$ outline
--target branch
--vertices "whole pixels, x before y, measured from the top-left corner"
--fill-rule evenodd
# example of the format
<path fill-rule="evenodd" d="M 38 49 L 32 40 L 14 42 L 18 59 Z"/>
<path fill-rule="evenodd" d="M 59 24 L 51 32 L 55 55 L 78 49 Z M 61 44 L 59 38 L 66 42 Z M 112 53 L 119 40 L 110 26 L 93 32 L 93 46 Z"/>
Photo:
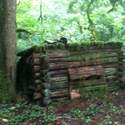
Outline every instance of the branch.
<path fill-rule="evenodd" d="M 21 0 L 16 0 L 16 5 L 19 5 L 21 2 Z"/>
<path fill-rule="evenodd" d="M 87 13 L 88 23 L 89 23 L 88 30 L 90 31 L 92 35 L 92 39 L 95 39 L 94 28 L 94 24 L 90 16 L 90 9 L 94 1 L 95 0 L 90 0 L 92 1 L 88 4 L 86 12 Z"/>
<path fill-rule="evenodd" d="M 16 32 L 18 33 L 23 32 L 27 34 L 31 34 L 29 35 L 33 34 L 25 29 L 17 29 Z"/>
<path fill-rule="evenodd" d="M 107 13 L 109 13 L 113 11 L 114 11 L 115 8 L 113 6 L 110 10 L 109 9 Z"/>
<path fill-rule="evenodd" d="M 94 24 L 91 18 L 90 17 L 90 11 L 91 5 L 92 5 L 94 1 L 92 0 L 91 1 L 88 5 L 87 8 L 87 15 L 88 21 L 91 27 L 93 24 Z"/>
<path fill-rule="evenodd" d="M 40 15 L 38 19 L 41 23 L 42 24 L 43 23 L 43 19 L 42 10 L 42 0 L 40 0 Z"/>
<path fill-rule="evenodd" d="M 110 0 L 110 2 L 112 6 L 112 7 L 110 10 L 109 9 L 107 13 L 109 13 L 115 10 L 116 5 L 118 1 L 119 0 Z"/>
<path fill-rule="evenodd" d="M 77 22 L 79 30 L 81 34 L 83 33 L 83 29 L 81 28 L 83 28 L 80 23 L 81 22 L 77 20 L 76 22 Z"/>

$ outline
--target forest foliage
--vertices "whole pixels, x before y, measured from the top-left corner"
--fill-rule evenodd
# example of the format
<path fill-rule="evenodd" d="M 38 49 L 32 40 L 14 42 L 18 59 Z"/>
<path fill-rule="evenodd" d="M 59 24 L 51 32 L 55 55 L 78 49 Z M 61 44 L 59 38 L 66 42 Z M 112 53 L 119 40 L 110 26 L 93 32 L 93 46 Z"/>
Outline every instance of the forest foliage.
<path fill-rule="evenodd" d="M 54 40 L 54 39 L 58 39 L 62 36 L 63 36 L 67 38 L 69 42 L 107 42 L 111 41 L 116 42 L 124 42 L 125 38 L 125 0 L 70 0 L 47 0 L 45 1 L 41 0 L 35 1 L 37 0 L 19 0 L 17 3 L 17 35 L 18 39 L 17 44 L 17 50 L 18 52 L 34 45 L 41 45 L 43 44 L 45 40 L 49 39 Z"/>

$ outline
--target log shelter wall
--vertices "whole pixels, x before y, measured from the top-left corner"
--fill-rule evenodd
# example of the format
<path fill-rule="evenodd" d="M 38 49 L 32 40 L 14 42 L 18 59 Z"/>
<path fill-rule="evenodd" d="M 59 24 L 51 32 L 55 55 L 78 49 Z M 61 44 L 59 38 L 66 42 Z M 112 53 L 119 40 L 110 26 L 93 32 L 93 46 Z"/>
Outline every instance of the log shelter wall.
<path fill-rule="evenodd" d="M 97 90 L 101 88 L 110 88 L 110 89 L 121 86 L 123 84 L 124 84 L 122 80 L 123 72 L 123 60 L 124 56 L 122 50 L 122 44 L 118 43 L 112 43 L 108 44 L 104 44 L 104 45 L 100 47 L 95 45 L 89 45 L 89 46 L 78 49 L 72 49 L 74 50 L 62 48 L 54 48 L 48 47 L 45 49 L 43 49 L 35 47 L 32 51 L 30 55 L 31 59 L 30 64 L 30 66 L 32 70 L 32 74 L 30 79 L 32 79 L 32 84 L 30 83 L 26 84 L 29 85 L 27 88 L 31 88 L 33 93 L 32 95 L 34 100 L 40 99 L 41 97 L 44 101 L 47 100 L 62 100 L 71 99 L 79 97 L 84 97 L 85 93 L 86 95 L 86 90 Z M 29 56 L 26 59 L 28 62 Z"/>

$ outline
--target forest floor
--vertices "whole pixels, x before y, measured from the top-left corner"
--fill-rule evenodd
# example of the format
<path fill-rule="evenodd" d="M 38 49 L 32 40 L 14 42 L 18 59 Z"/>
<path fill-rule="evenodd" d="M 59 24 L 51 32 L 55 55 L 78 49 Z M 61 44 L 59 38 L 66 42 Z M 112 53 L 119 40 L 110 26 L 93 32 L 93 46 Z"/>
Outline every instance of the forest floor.
<path fill-rule="evenodd" d="M 43 107 L 25 102 L 22 102 L 14 104 L 9 104 L 0 105 L 0 125 L 125 125 L 125 90 L 121 90 L 119 91 L 110 93 L 105 99 L 101 99 L 97 98 L 93 99 L 80 99 L 69 101 L 64 103 L 60 103 L 48 106 L 49 107 Z"/>

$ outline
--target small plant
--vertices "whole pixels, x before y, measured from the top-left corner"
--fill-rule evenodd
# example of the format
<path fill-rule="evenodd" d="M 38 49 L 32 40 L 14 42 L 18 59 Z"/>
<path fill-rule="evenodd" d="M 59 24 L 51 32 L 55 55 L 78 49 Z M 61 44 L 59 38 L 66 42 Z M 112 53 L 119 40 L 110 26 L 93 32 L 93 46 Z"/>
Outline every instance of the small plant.
<path fill-rule="evenodd" d="M 19 124 L 28 120 L 28 121 L 33 124 L 30 125 L 35 125 L 35 120 L 42 120 L 40 121 L 47 124 L 55 121 L 56 119 L 56 113 L 55 115 L 54 110 L 52 106 L 49 106 L 48 109 L 47 113 L 42 107 L 41 107 L 37 105 L 28 104 L 24 102 L 25 103 L 20 103 L 22 102 L 18 103 L 14 105 L 5 105 L 1 107 L 3 108 L 0 108 L 0 118 L 2 119 L 6 119 L 7 121 L 6 120 L 6 125 L 19 125 Z"/>
<path fill-rule="evenodd" d="M 56 114 L 52 113 L 50 114 L 44 113 L 42 114 L 42 118 L 44 122 L 45 123 L 49 123 L 53 122 L 57 119 Z"/>
<path fill-rule="evenodd" d="M 78 109 L 75 109 L 71 111 L 70 114 L 71 116 L 75 118 L 84 120 L 85 116 L 85 113 L 82 111 Z"/>
<path fill-rule="evenodd" d="M 92 104 L 92 105 L 89 106 L 86 110 L 82 111 L 79 109 L 75 109 L 70 112 L 71 116 L 79 120 L 83 120 L 86 124 L 87 123 L 91 122 L 91 118 L 97 113 L 101 110 L 97 107 L 97 106 Z"/>
<path fill-rule="evenodd" d="M 107 115 L 106 114 L 105 118 L 101 121 L 102 122 L 97 125 L 109 125 L 113 124 L 111 116 Z"/>

